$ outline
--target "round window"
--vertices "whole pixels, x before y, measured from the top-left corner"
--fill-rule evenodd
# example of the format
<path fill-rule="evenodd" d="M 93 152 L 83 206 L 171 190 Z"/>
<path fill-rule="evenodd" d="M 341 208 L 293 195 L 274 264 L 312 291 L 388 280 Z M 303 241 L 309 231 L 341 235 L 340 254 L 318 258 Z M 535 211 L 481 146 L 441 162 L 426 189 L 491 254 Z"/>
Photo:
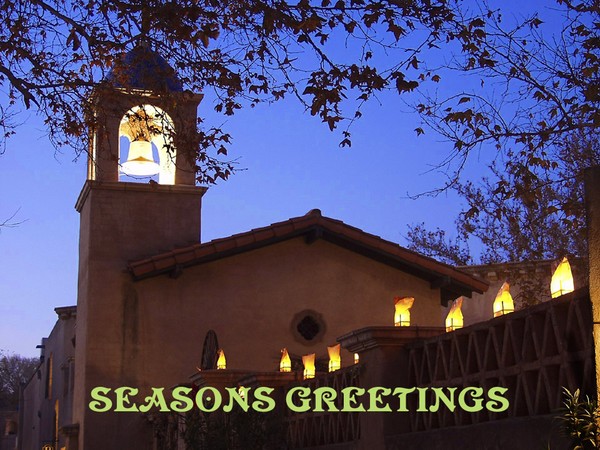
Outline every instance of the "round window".
<path fill-rule="evenodd" d="M 296 314 L 293 319 L 291 325 L 291 330 L 295 339 L 305 345 L 312 345 L 321 341 L 326 329 L 325 322 L 320 314 L 312 310 L 305 310 Z"/>

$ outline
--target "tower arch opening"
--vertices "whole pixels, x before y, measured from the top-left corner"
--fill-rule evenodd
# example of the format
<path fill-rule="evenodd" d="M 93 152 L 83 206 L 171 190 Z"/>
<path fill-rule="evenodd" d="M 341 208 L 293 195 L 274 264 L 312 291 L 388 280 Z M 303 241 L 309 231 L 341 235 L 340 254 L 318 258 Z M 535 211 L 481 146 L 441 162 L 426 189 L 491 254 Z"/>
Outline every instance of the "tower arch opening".
<path fill-rule="evenodd" d="M 119 128 L 119 176 L 130 181 L 146 181 L 149 177 L 160 184 L 169 185 L 175 184 L 175 179 L 177 151 L 174 142 L 175 127 L 172 118 L 162 109 L 155 105 L 148 104 L 131 107 L 121 118 Z"/>

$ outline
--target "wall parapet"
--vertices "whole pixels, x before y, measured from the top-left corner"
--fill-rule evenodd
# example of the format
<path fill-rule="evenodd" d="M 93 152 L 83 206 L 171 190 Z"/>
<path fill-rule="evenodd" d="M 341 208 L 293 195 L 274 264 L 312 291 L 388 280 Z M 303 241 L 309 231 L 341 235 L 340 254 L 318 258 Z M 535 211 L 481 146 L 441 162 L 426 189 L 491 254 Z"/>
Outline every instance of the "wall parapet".
<path fill-rule="evenodd" d="M 337 444 L 350 444 L 360 439 L 360 421 L 358 412 L 308 412 L 304 413 L 287 410 L 286 416 L 287 428 L 287 443 L 291 449 L 303 449 L 322 446 L 331 446 Z M 357 364 L 295 384 L 286 386 L 286 397 L 290 389 L 299 386 L 308 387 L 313 392 L 320 387 L 329 387 L 339 393 L 345 388 L 360 386 L 360 375 L 361 365 Z M 338 408 L 342 408 L 341 404 L 337 404 Z"/>
<path fill-rule="evenodd" d="M 573 391 L 577 389 L 592 395 L 595 391 L 594 364 L 591 306 L 586 288 L 553 300 L 481 323 L 433 338 L 409 343 L 405 347 L 408 352 L 408 378 L 410 386 L 423 387 L 437 386 L 444 387 L 456 387 L 477 386 L 487 392 L 490 388 L 500 386 L 508 389 L 505 395 L 511 404 L 505 412 L 492 412 L 484 408 L 477 412 L 468 412 L 458 409 L 453 412 L 441 407 L 437 412 L 427 412 L 411 415 L 410 432 L 424 431 L 452 426 L 465 426 L 505 418 L 541 416 L 556 412 L 561 408 L 563 387 Z"/>

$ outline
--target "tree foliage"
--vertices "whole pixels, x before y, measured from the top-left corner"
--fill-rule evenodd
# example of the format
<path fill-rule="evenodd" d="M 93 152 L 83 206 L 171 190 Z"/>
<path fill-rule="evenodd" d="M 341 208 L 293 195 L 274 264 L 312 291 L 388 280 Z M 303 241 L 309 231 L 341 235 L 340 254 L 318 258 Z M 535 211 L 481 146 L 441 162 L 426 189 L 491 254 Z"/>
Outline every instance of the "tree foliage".
<path fill-rule="evenodd" d="M 562 423 L 563 432 L 571 439 L 570 449 L 575 450 L 581 450 L 597 448 L 598 444 L 598 421 L 600 417 L 600 413 L 595 400 L 591 400 L 587 395 L 585 399 L 579 389 L 572 393 L 567 389 L 563 387 L 563 395 L 564 399 L 563 404 L 562 413 L 558 418 Z"/>
<path fill-rule="evenodd" d="M 424 97 L 415 105 L 425 124 L 416 129 L 417 136 L 431 127 L 451 141 L 454 150 L 441 164 L 450 179 L 444 189 L 455 188 L 468 204 L 460 220 L 460 239 L 467 243 L 469 236 L 481 237 L 500 216 L 506 225 L 487 241 L 510 237 L 510 223 L 529 224 L 548 220 L 551 229 L 566 225 L 577 230 L 582 221 L 571 198 L 578 191 L 569 190 L 568 198 L 561 197 L 573 179 L 576 154 L 570 141 L 595 139 L 599 123 L 599 6 L 596 0 L 549 0 L 548 7 L 561 12 L 563 28 L 549 30 L 541 16 L 527 17 L 512 26 L 505 22 L 501 11 L 479 2 L 455 2 L 446 0 L 301 0 L 297 2 L 262 0 L 216 2 L 211 0 L 167 2 L 163 0 L 93 1 L 13 0 L 0 4 L 0 17 L 5 25 L 0 31 L 0 123 L 2 143 L 16 130 L 16 114 L 22 107 L 36 109 L 45 120 L 53 143 L 73 146 L 79 154 L 88 148 L 88 127 L 94 125 L 90 99 L 92 91 L 115 82 L 108 76 L 125 54 L 142 41 L 162 55 L 178 75 L 186 90 L 211 94 L 215 111 L 230 116 L 243 107 L 294 97 L 329 128 L 341 130 L 341 146 L 351 146 L 349 126 L 362 115 L 362 104 L 385 90 Z M 235 166 L 225 159 L 231 136 L 222 128 L 206 123 L 199 117 L 197 180 L 208 183 L 227 178 Z M 461 176 L 464 165 L 474 150 L 495 154 L 491 175 L 481 183 L 464 181 Z M 442 87 L 448 70 L 471 74 L 477 86 L 451 93 Z M 520 258 L 524 251 L 490 250 L 484 260 Z M 561 240 L 557 248 L 574 253 L 578 246 Z M 540 243 L 531 254 L 549 255 L 548 245 Z M 441 54 L 448 54 L 447 64 L 436 64 Z M 441 86 L 434 96 L 426 86 Z M 446 239 L 434 231 L 431 239 Z M 463 253 L 457 260 L 469 259 Z"/>
<path fill-rule="evenodd" d="M 21 383 L 25 383 L 33 374 L 39 364 L 39 358 L 28 358 L 13 354 L 0 350 L 0 409 L 11 410 L 17 410 L 19 399 L 19 391 Z"/>
<path fill-rule="evenodd" d="M 456 235 L 451 239 L 444 230 L 431 231 L 423 224 L 410 226 L 407 236 L 409 247 L 454 264 L 491 263 L 515 261 L 555 259 L 568 255 L 585 257 L 587 253 L 586 213 L 584 202 L 583 172 L 585 168 L 600 164 L 600 146 L 597 132 L 588 135 L 579 132 L 568 135 L 560 147 L 553 150 L 555 166 L 545 169 L 522 165 L 517 161 L 510 159 L 502 164 L 496 163 L 490 167 L 491 175 L 476 182 L 471 181 L 457 182 L 452 187 L 465 202 L 465 206 L 456 221 Z M 481 248 L 481 253 L 477 256 L 471 251 L 472 247 Z"/>
<path fill-rule="evenodd" d="M 53 142 L 58 145 L 73 145 L 78 152 L 85 151 L 90 117 L 90 92 L 101 83 L 108 83 L 107 76 L 118 60 L 142 39 L 167 60 L 177 72 L 185 88 L 195 92 L 213 91 L 216 99 L 214 109 L 228 116 L 245 106 L 294 96 L 331 129 L 359 118 L 361 104 L 383 89 L 394 89 L 401 93 L 410 92 L 431 75 L 420 67 L 420 54 L 446 41 L 459 40 L 463 46 L 477 45 L 482 24 L 477 21 L 463 24 L 446 0 L 301 0 L 297 2 L 262 0 L 217 2 L 212 0 L 167 2 L 162 0 L 94 1 L 13 0 L 1 3 L 0 18 L 5 25 L 0 31 L 0 83 L 2 95 L 0 102 L 0 122 L 5 138 L 14 132 L 13 114 L 20 106 L 36 109 L 44 118 Z M 229 135 L 220 129 L 207 126 L 201 129 L 198 175 L 199 181 L 210 182 L 227 177 L 233 168 L 231 164 L 218 159 L 214 152 L 225 153 Z M 341 145 L 351 145 L 349 132 L 344 127 Z"/>
<path fill-rule="evenodd" d="M 593 1 L 572 2 L 559 0 L 556 7 L 562 10 L 563 26 L 553 35 L 538 16 L 527 19 L 512 29 L 503 28 L 501 15 L 490 11 L 486 13 L 485 39 L 480 46 L 465 49 L 461 59 L 456 59 L 452 68 L 476 75 L 481 84 L 478 88 L 439 99 L 428 98 L 417 107 L 425 122 L 453 143 L 455 152 L 444 167 L 450 171 L 447 188 L 454 190 L 466 203 L 457 221 L 457 237 L 450 240 L 442 230 L 430 231 L 422 224 L 411 227 L 408 233 L 409 245 L 453 263 L 465 264 L 475 262 L 468 244 L 483 245 L 483 252 L 476 262 L 520 261 L 527 259 L 555 258 L 568 254 L 587 255 L 582 169 L 600 163 L 600 149 L 598 145 L 600 118 L 600 75 L 599 71 L 600 43 L 600 5 Z M 474 149 L 490 152 L 490 145 L 497 153 L 490 164 L 490 175 L 480 180 L 464 180 L 460 176 L 467 158 Z M 483 90 L 484 85 L 492 85 L 493 89 Z"/>
<path fill-rule="evenodd" d="M 498 151 L 510 151 L 510 158 L 533 168 L 551 169 L 556 155 L 546 150 L 563 146 L 566 137 L 576 132 L 595 130 L 600 126 L 600 75 L 599 71 L 600 43 L 600 6 L 595 0 L 584 0 L 575 4 L 565 0 L 557 0 L 556 7 L 560 9 L 563 26 L 557 30 L 554 26 L 544 27 L 544 22 L 537 14 L 508 29 L 504 28 L 502 12 L 486 9 L 481 12 L 482 28 L 473 32 L 484 37 L 476 43 L 464 44 L 461 54 L 456 55 L 449 68 L 473 75 L 478 81 L 478 86 L 470 90 L 464 90 L 442 98 L 429 98 L 417 107 L 425 122 L 452 142 L 459 161 L 459 168 L 470 151 L 486 143 L 493 144 Z M 491 84 L 494 88 L 483 89 Z"/>
<path fill-rule="evenodd" d="M 187 449 L 202 450 L 206 449 L 215 450 L 251 450 L 255 449 L 266 450 L 286 448 L 286 426 L 281 413 L 276 411 L 266 412 L 258 412 L 251 409 L 246 411 L 240 408 L 236 408 L 225 414 L 221 412 L 205 412 L 194 409 L 183 414 L 172 413 L 168 414 L 162 413 L 147 416 L 152 426 L 157 442 L 157 450 L 164 450 L 176 448 L 179 441 L 183 440 Z"/>

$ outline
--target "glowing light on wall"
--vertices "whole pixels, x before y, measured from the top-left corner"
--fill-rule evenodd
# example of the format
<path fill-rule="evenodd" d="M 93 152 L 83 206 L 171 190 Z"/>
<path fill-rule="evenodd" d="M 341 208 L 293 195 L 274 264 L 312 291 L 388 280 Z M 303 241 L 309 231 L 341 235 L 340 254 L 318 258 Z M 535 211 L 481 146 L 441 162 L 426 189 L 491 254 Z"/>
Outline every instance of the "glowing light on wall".
<path fill-rule="evenodd" d="M 341 343 L 336 345 L 327 347 L 329 358 L 329 372 L 332 372 L 341 369 L 341 355 L 340 357 Z"/>
<path fill-rule="evenodd" d="M 514 312 L 514 303 L 511 295 L 509 291 L 510 287 L 509 283 L 505 282 L 501 287 L 497 295 L 493 305 L 494 317 L 498 317 L 502 315 Z"/>
<path fill-rule="evenodd" d="M 354 353 L 354 364 L 358 364 L 360 359 L 359 355 L 358 353 Z"/>
<path fill-rule="evenodd" d="M 446 326 L 446 331 L 449 332 L 459 329 L 463 327 L 463 317 L 461 309 L 462 305 L 463 297 L 460 297 L 452 302 L 451 308 L 446 318 L 445 324 Z"/>
<path fill-rule="evenodd" d="M 395 297 L 394 300 L 395 307 L 394 324 L 396 326 L 410 326 L 410 309 L 414 302 L 414 297 Z"/>
<path fill-rule="evenodd" d="M 566 257 L 564 257 L 560 264 L 559 264 L 552 277 L 551 282 L 551 297 L 555 298 L 574 291 L 574 283 L 571 268 L 569 263 Z"/>
<path fill-rule="evenodd" d="M 313 353 L 314 354 L 304 355 L 302 358 L 303 363 L 304 367 L 304 379 L 308 379 L 316 377 L 315 376 L 315 354 Z"/>
<path fill-rule="evenodd" d="M 282 354 L 280 362 L 280 372 L 291 372 L 291 360 L 289 356 L 288 352 L 286 348 L 283 348 L 281 351 Z"/>
<path fill-rule="evenodd" d="M 217 369 L 226 369 L 226 360 L 224 352 L 222 349 L 219 349 L 218 352 Z"/>

